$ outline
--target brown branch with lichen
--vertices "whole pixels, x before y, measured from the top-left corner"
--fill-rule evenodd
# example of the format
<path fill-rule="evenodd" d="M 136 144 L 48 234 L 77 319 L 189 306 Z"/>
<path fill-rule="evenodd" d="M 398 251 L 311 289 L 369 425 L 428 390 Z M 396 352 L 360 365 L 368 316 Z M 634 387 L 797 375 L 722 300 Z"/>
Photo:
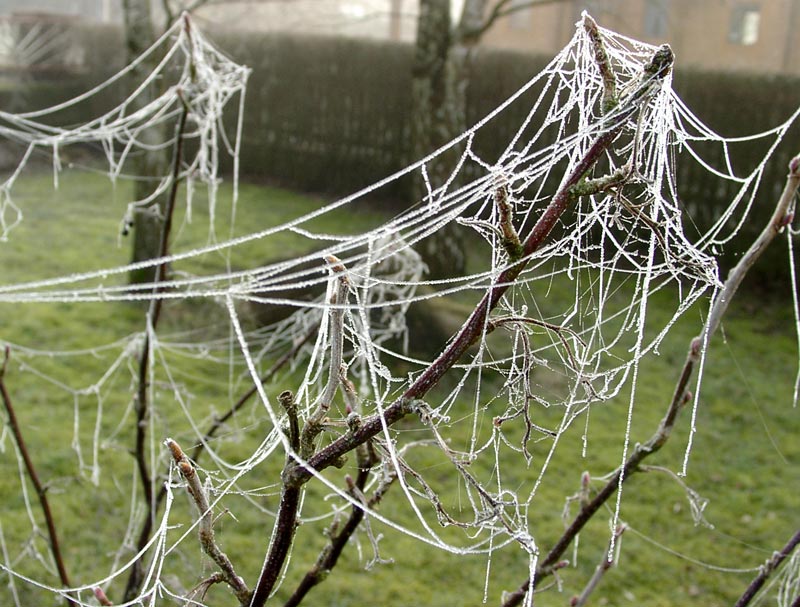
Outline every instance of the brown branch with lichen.
<path fill-rule="evenodd" d="M 597 495 L 582 507 L 575 518 L 543 560 L 539 563 L 533 578 L 529 578 L 514 591 L 504 596 L 503 607 L 512 607 L 520 604 L 528 592 L 536 589 L 537 584 L 552 572 L 555 565 L 578 534 L 601 507 L 633 473 L 639 471 L 642 461 L 660 449 L 670 437 L 679 413 L 683 406 L 691 400 L 691 392 L 687 389 L 695 366 L 703 349 L 718 328 L 731 300 L 748 271 L 769 245 L 794 217 L 794 203 L 800 183 L 800 155 L 790 161 L 786 184 L 771 218 L 764 229 L 730 273 L 719 295 L 715 298 L 701 335 L 692 340 L 687 358 L 679 377 L 672 400 L 657 430 L 646 443 L 637 445 L 625 463 L 613 473 L 610 479 Z"/>
<path fill-rule="evenodd" d="M 204 488 L 194 467 L 178 444 L 172 438 L 165 441 L 181 474 L 187 483 L 187 489 L 199 511 L 200 518 L 199 525 L 199 538 L 202 550 L 210 557 L 221 570 L 206 581 L 207 586 L 213 583 L 225 582 L 229 585 L 242 606 L 249 605 L 251 594 L 244 581 L 236 572 L 230 559 L 219 547 L 216 541 L 213 527 L 214 521 L 213 513 L 209 504 L 207 492 Z"/>
<path fill-rule="evenodd" d="M 498 223 L 500 228 L 501 238 L 501 244 L 506 252 L 511 263 L 518 261 L 523 256 L 523 247 L 518 234 L 513 225 L 513 208 L 509 200 L 509 186 L 505 179 L 500 177 L 496 185 L 494 196 L 494 200 L 498 215 Z"/>
<path fill-rule="evenodd" d="M 10 356 L 10 347 L 6 344 L 3 363 L 0 369 L 0 393 L 8 418 L 8 423 L 18 451 L 23 461 L 27 475 L 34 487 L 46 524 L 50 541 L 50 548 L 62 585 L 68 588 L 72 586 L 61 553 L 57 530 L 47 496 L 47 488 L 41 482 L 28 450 L 14 409 L 12 400 L 5 383 L 5 377 Z M 77 603 L 69 596 L 65 594 L 64 599 L 69 607 L 77 607 Z"/>
<path fill-rule="evenodd" d="M 585 14 L 583 20 L 583 25 L 592 46 L 594 55 L 595 62 L 600 72 L 603 83 L 604 90 L 601 105 L 602 113 L 606 114 L 614 109 L 618 103 L 617 94 L 616 77 L 614 73 L 601 35 L 598 28 L 597 24 L 591 16 Z"/>

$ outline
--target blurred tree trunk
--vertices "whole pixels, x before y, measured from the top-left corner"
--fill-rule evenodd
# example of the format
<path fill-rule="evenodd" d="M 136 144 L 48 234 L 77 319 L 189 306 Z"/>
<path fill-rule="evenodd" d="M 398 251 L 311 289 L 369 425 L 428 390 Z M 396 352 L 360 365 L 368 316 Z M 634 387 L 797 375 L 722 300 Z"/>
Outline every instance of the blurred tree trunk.
<path fill-rule="evenodd" d="M 412 152 L 414 160 L 420 159 L 455 138 L 467 129 L 467 98 L 471 71 L 476 49 L 483 35 L 497 20 L 510 14 L 537 6 L 559 3 L 565 0 L 530 0 L 524 1 L 498 0 L 490 5 L 488 0 L 464 0 L 462 10 L 457 20 L 453 18 L 451 0 L 420 0 L 420 4 L 412 81 Z M 420 253 L 428 266 L 432 279 L 464 274 L 466 261 L 464 236 L 457 225 L 451 222 L 444 228 L 422 242 Z M 448 181 L 464 150 L 463 146 L 455 146 L 434 160 L 427 168 L 430 185 L 434 190 Z M 416 181 L 412 192 L 414 202 L 424 200 L 428 193 L 421 175 Z M 449 189 L 457 189 L 463 179 L 456 177 Z"/>
<path fill-rule="evenodd" d="M 163 196 L 155 199 L 147 205 L 137 208 L 132 218 L 132 262 L 144 261 L 158 257 L 163 223 Z M 122 0 L 127 60 L 131 63 L 155 42 L 155 36 L 149 0 Z M 142 200 L 150 196 L 166 173 L 168 165 L 167 150 L 142 150 L 134 160 L 133 170 L 137 178 L 134 185 L 134 200 Z M 133 71 L 131 79 L 133 86 L 137 86 L 155 69 L 159 57 L 155 53 Z M 139 141 L 147 147 L 158 145 L 164 141 L 163 129 L 152 125 L 138 134 Z M 142 91 L 130 111 L 135 111 L 147 105 L 158 95 L 157 85 L 153 84 Z M 155 267 L 132 271 L 129 278 L 131 283 L 152 282 L 155 278 Z"/>
<path fill-rule="evenodd" d="M 468 75 L 472 44 L 466 44 L 459 29 L 452 26 L 450 0 L 421 0 L 412 77 L 412 153 L 415 160 L 421 158 L 447 143 L 467 128 L 466 96 L 469 79 Z M 423 241 L 420 251 L 433 279 L 464 274 L 466 261 L 464 239 L 457 225 L 451 223 Z M 464 148 L 456 146 L 436 158 L 427 168 L 430 185 L 434 190 L 446 182 L 457 164 Z M 424 179 L 420 175 L 415 181 L 412 193 L 414 201 L 422 200 L 429 194 Z M 476 1 L 467 0 L 463 11 L 466 15 L 468 5 Z M 485 0 L 477 0 L 482 6 Z M 457 179 L 452 187 L 459 185 Z"/>

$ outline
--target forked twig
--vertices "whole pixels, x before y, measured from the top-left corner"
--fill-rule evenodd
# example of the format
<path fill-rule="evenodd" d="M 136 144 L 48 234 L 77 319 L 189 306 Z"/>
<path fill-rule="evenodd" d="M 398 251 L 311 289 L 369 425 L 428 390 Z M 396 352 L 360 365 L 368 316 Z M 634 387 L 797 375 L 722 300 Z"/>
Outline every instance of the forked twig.
<path fill-rule="evenodd" d="M 10 347 L 6 345 L 3 363 L 0 369 L 0 392 L 8 417 L 8 421 L 17 449 L 23 460 L 27 474 L 36 492 L 45 520 L 50 540 L 51 551 L 62 585 L 68 588 L 72 586 L 62 557 L 55 523 L 47 496 L 47 489 L 41 482 L 27 448 L 13 405 L 12 400 L 5 384 L 5 376 L 10 355 Z M 77 603 L 67 595 L 63 595 L 69 607 L 77 607 Z"/>
<path fill-rule="evenodd" d="M 290 440 L 293 452 L 289 454 L 281 476 L 282 488 L 278 512 L 273 529 L 268 552 L 252 596 L 251 607 L 262 607 L 271 593 L 280 573 L 292 544 L 297 525 L 297 518 L 302 485 L 291 482 L 293 474 L 302 467 L 294 458 L 298 456 L 306 461 L 314 455 L 316 437 L 322 432 L 329 409 L 342 381 L 342 370 L 344 335 L 344 307 L 347 303 L 350 286 L 345 267 L 337 257 L 328 254 L 326 261 L 331 271 L 332 292 L 330 297 L 329 322 L 330 356 L 328 378 L 322 392 L 302 429 L 298 431 L 296 413 L 290 392 L 283 392 L 281 401 L 290 417 Z"/>

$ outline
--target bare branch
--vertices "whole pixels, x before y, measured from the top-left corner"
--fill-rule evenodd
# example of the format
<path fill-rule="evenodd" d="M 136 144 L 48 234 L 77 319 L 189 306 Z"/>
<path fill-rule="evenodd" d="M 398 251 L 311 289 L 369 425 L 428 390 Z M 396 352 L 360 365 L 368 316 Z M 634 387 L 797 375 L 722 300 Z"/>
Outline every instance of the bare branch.
<path fill-rule="evenodd" d="M 563 0 L 530 0 L 526 2 L 514 3 L 510 0 L 499 0 L 494 6 L 491 11 L 484 20 L 479 30 L 473 34 L 477 37 L 481 36 L 494 25 L 495 22 L 499 19 L 521 11 L 536 7 L 563 2 Z"/>
<path fill-rule="evenodd" d="M 710 336 L 716 331 L 729 304 L 748 271 L 778 234 L 782 232 L 794 216 L 795 199 L 800 181 L 800 155 L 792 159 L 789 165 L 789 172 L 784 189 L 773 214 L 770 220 L 762 232 L 731 271 L 710 313 L 706 326 L 705 334 Z"/>
<path fill-rule="evenodd" d="M 13 405 L 10 395 L 5 384 L 5 376 L 10 355 L 10 347 L 6 345 L 3 363 L 0 369 L 0 392 L 8 417 L 8 421 L 13 437 L 29 478 L 35 489 L 45 520 L 50 540 L 51 551 L 62 585 L 68 588 L 72 586 L 69 579 L 60 549 L 57 531 L 47 495 L 47 488 L 41 483 L 27 448 Z M 67 595 L 63 595 L 68 607 L 77 607 L 77 603 Z"/>
<path fill-rule="evenodd" d="M 135 397 L 135 442 L 134 455 L 141 483 L 146 509 L 145 518 L 136 548 L 138 553 L 144 549 L 151 535 L 157 508 L 157 504 L 153 490 L 153 483 L 146 456 L 147 419 L 149 415 L 148 390 L 149 386 L 148 374 L 150 370 L 151 338 L 157 329 L 161 313 L 163 301 L 158 295 L 162 291 L 161 283 L 165 280 L 167 272 L 167 261 L 162 261 L 156 268 L 153 286 L 153 295 L 146 318 L 146 327 L 138 363 L 137 391 Z M 176 138 L 171 177 L 171 186 L 167 203 L 161 237 L 159 257 L 165 259 L 168 253 L 170 233 L 179 183 L 183 152 L 184 136 L 189 109 L 189 105 L 179 92 L 182 109 L 176 131 Z M 136 596 L 143 580 L 143 567 L 140 559 L 133 564 L 124 595 L 125 601 L 130 601 Z"/>
<path fill-rule="evenodd" d="M 627 527 L 623 524 L 618 526 L 609 542 L 608 550 L 604 552 L 601 562 L 597 566 L 592 576 L 579 596 L 574 597 L 570 602 L 570 607 L 583 607 L 587 602 L 591 593 L 595 590 L 605 573 L 614 565 L 615 561 L 609 557 L 609 553 L 614 547 L 619 545 L 618 542 Z"/>
<path fill-rule="evenodd" d="M 609 112 L 616 106 L 617 102 L 616 77 L 611 66 L 610 61 L 596 23 L 593 18 L 586 13 L 583 20 L 584 28 L 592 44 L 594 52 L 595 60 L 602 77 L 604 88 L 604 92 L 601 107 L 604 114 Z"/>

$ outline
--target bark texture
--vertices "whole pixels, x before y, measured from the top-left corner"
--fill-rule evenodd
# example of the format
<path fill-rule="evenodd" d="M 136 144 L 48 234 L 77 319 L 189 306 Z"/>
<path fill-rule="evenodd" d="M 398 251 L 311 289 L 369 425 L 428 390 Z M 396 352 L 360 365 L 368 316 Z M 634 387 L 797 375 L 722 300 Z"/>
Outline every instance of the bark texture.
<path fill-rule="evenodd" d="M 159 251 L 163 226 L 164 197 L 159 197 L 148 204 L 137 208 L 132 217 L 132 263 L 156 258 Z M 148 49 L 155 41 L 155 36 L 149 0 L 122 0 L 127 60 L 131 62 Z M 143 151 L 133 159 L 132 171 L 139 177 L 135 182 L 133 195 L 136 200 L 143 200 L 149 197 L 167 172 L 168 160 L 166 151 Z M 156 68 L 158 56 L 154 54 L 133 71 L 131 78 L 132 88 L 137 86 Z M 162 128 L 151 126 L 138 132 L 138 140 L 148 148 L 164 141 Z M 131 108 L 132 112 L 144 107 L 158 95 L 157 86 L 153 85 L 143 90 Z M 131 283 L 154 282 L 156 267 L 149 267 L 131 272 L 130 279 Z"/>

